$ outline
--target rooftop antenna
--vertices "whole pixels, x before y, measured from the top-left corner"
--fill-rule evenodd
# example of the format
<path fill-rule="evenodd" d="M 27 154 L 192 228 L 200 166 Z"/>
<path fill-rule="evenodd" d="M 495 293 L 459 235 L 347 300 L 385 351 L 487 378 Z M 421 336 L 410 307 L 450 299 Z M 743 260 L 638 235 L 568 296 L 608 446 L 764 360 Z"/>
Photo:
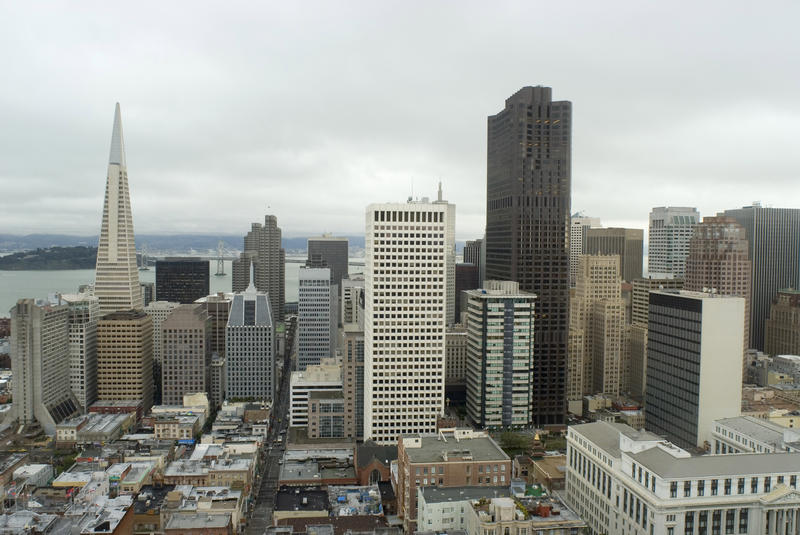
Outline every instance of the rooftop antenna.
<path fill-rule="evenodd" d="M 440 203 L 443 199 L 442 200 L 443 195 L 442 188 L 442 184 L 441 180 L 439 180 L 438 185 L 438 200 Z"/>

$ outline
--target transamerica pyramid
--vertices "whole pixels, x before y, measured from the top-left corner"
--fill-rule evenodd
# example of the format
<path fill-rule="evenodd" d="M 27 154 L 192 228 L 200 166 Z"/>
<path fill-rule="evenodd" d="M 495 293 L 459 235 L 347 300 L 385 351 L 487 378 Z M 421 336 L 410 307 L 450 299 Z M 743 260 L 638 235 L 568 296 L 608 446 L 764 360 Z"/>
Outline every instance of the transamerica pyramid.
<path fill-rule="evenodd" d="M 116 103 L 102 220 L 97 256 L 95 286 L 94 291 L 99 300 L 101 314 L 105 314 L 117 311 L 143 308 L 142 294 L 139 282 L 130 199 L 127 175 L 124 144 L 119 103 Z"/>

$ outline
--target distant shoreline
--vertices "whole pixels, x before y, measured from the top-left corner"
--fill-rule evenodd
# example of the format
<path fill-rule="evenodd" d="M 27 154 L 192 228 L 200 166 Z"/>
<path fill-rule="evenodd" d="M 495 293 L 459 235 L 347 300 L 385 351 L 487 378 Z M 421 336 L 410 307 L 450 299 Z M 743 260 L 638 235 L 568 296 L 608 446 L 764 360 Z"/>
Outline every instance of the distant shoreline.
<path fill-rule="evenodd" d="M 7 271 L 42 271 L 65 270 L 95 269 L 96 263 L 97 247 L 74 246 L 76 247 L 52 247 L 44 249 L 40 248 L 35 250 L 13 253 L 0 257 L 0 270 Z"/>

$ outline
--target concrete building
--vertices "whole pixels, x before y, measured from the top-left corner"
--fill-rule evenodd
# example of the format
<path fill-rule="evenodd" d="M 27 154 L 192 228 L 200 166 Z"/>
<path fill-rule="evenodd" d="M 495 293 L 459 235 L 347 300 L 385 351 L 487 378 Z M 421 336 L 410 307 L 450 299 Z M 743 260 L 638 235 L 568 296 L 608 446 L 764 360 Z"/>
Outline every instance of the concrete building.
<path fill-rule="evenodd" d="M 272 302 L 265 293 L 257 291 L 255 286 L 251 282 L 246 290 L 233 296 L 226 332 L 226 349 L 225 353 L 227 398 L 251 398 L 257 400 L 274 400 L 276 370 L 275 369 L 275 320 L 272 309 Z"/>
<path fill-rule="evenodd" d="M 436 434 L 418 434 L 402 437 L 398 443 L 398 462 L 395 482 L 399 514 L 402 518 L 405 532 L 412 533 L 417 529 L 417 512 L 418 492 L 421 487 L 435 487 L 439 488 L 476 486 L 487 488 L 509 485 L 511 480 L 511 460 L 486 432 L 467 429 L 442 429 Z"/>
<path fill-rule="evenodd" d="M 551 88 L 538 86 L 522 88 L 506 100 L 504 109 L 488 118 L 487 169 L 486 279 L 518 282 L 521 290 L 537 295 L 536 311 L 537 333 L 543 333 L 535 342 L 533 385 L 534 396 L 532 409 L 536 426 L 561 426 L 565 420 L 565 399 L 567 355 L 569 331 L 569 257 L 568 240 L 571 194 L 571 127 L 572 107 L 570 101 L 553 101 Z"/>
<path fill-rule="evenodd" d="M 706 289 L 713 289 L 722 294 L 738 296 L 745 299 L 745 322 L 744 349 L 749 349 L 750 331 L 751 263 L 748 251 L 748 243 L 745 230 L 734 218 L 717 216 L 704 218 L 703 222 L 697 226 L 690 242 L 687 263 L 685 289 L 695 291 L 702 291 Z"/>
<path fill-rule="evenodd" d="M 465 326 L 455 326 L 446 330 L 445 357 L 445 388 L 449 398 L 451 391 L 458 390 L 463 392 L 466 386 L 468 352 L 467 351 L 467 332 Z"/>
<path fill-rule="evenodd" d="M 237 292 L 243 292 L 252 281 L 257 290 L 267 294 L 272 312 L 272 319 L 275 324 L 283 322 L 285 301 L 285 252 L 281 246 L 281 230 L 277 223 L 277 217 L 273 215 L 265 215 L 265 224 L 253 223 L 250 231 L 244 238 L 244 249 L 239 259 L 232 261 L 232 291 Z M 251 280 L 251 266 L 255 273 Z"/>
<path fill-rule="evenodd" d="M 587 523 L 592 533 L 625 533 L 635 535 L 663 535 L 713 533 L 765 534 L 796 533 L 799 525 L 800 497 L 797 492 L 797 476 L 800 471 L 800 453 L 694 456 L 650 433 L 637 431 L 625 425 L 597 422 L 569 427 L 567 438 L 567 470 L 566 501 Z"/>
<path fill-rule="evenodd" d="M 576 353 L 571 353 L 569 371 L 581 377 L 570 378 L 571 389 L 567 398 L 570 403 L 570 411 L 575 412 L 584 395 L 599 393 L 617 395 L 626 390 L 624 383 L 628 342 L 625 321 L 625 304 L 621 294 L 620 257 L 616 255 L 580 255 L 575 292 L 571 300 L 570 313 L 570 330 L 582 339 L 582 344 L 574 346 Z"/>
<path fill-rule="evenodd" d="M 773 355 L 800 355 L 800 290 L 783 289 L 778 291 L 771 305 L 769 317 L 765 323 L 765 340 L 764 351 Z"/>
<path fill-rule="evenodd" d="M 337 391 L 313 391 L 309 393 L 307 416 L 308 420 L 307 427 L 307 434 L 309 439 L 330 438 L 342 438 L 346 436 L 345 422 L 346 416 L 345 403 L 341 389 Z"/>
<path fill-rule="evenodd" d="M 364 327 L 365 287 L 364 275 L 358 274 L 349 279 L 342 280 L 341 301 L 341 311 L 340 318 L 342 325 L 353 324 L 357 325 L 359 329 L 363 331 Z"/>
<path fill-rule="evenodd" d="M 448 318 L 450 289 L 454 290 L 454 226 L 455 206 L 442 201 L 431 203 L 425 200 L 403 204 L 372 204 L 366 211 L 365 322 L 365 383 L 364 436 L 382 444 L 394 442 L 404 433 L 435 432 L 437 419 L 444 411 L 444 391 L 445 332 Z"/>
<path fill-rule="evenodd" d="M 117 312 L 100 317 L 97 328 L 97 362 L 98 368 L 97 377 L 98 399 L 103 400 L 140 400 L 146 413 L 153 404 L 153 330 L 152 319 L 142 311 L 129 310 Z"/>
<path fill-rule="evenodd" d="M 689 253 L 689 243 L 700 220 L 700 215 L 695 207 L 654 207 L 650 213 L 649 218 L 648 263 L 648 275 L 658 277 L 684 278 L 686 270 L 686 260 Z"/>
<path fill-rule="evenodd" d="M 362 439 L 364 435 L 364 340 L 363 327 L 359 328 L 357 324 L 347 323 L 343 326 L 342 337 L 342 389 L 345 407 L 345 436 Z"/>
<path fill-rule="evenodd" d="M 144 312 L 152 319 L 153 327 L 153 359 L 155 364 L 160 368 L 162 361 L 162 352 L 163 348 L 162 335 L 162 328 L 163 324 L 172 312 L 181 305 L 181 303 L 164 301 L 153 301 L 145 307 Z"/>
<path fill-rule="evenodd" d="M 62 294 L 61 299 L 69 306 L 69 363 L 70 387 L 80 406 L 86 411 L 90 405 L 97 400 L 97 324 L 100 313 L 99 302 L 97 297 L 87 294 Z"/>
<path fill-rule="evenodd" d="M 184 304 L 194 303 L 197 299 L 207 296 L 210 292 L 209 262 L 203 259 L 189 258 L 168 258 L 156 262 L 156 295 L 160 301 L 169 301 Z"/>
<path fill-rule="evenodd" d="M 750 416 L 739 416 L 737 417 L 720 419 L 713 422 L 712 434 L 713 442 L 712 450 L 714 454 L 749 453 L 765 453 L 800 452 L 800 430 L 790 429 L 763 419 Z"/>
<path fill-rule="evenodd" d="M 665 436 L 680 447 L 709 449 L 711 445 L 711 430 L 713 421 L 720 418 L 739 416 L 741 409 L 742 368 L 740 364 L 744 319 L 744 298 L 697 292 L 661 290 L 651 292 L 648 331 L 645 412 L 645 424 L 648 431 Z"/>
<path fill-rule="evenodd" d="M 100 313 L 105 314 L 121 310 L 143 309 L 142 292 L 140 288 L 134 238 L 134 233 L 130 201 L 124 144 L 119 103 L 116 105 L 108 168 L 106 188 L 97 257 L 94 294 L 99 299 Z"/>
<path fill-rule="evenodd" d="M 509 486 L 488 487 L 462 487 L 440 488 L 432 486 L 418 488 L 418 534 L 427 532 L 440 533 L 456 530 L 462 530 L 466 533 L 467 510 L 471 507 L 472 502 L 481 498 L 510 497 L 511 493 Z"/>
<path fill-rule="evenodd" d="M 54 435 L 56 425 L 79 412 L 80 408 L 70 388 L 70 373 L 69 310 L 67 305 L 50 303 L 31 299 L 20 299 L 10 311 L 11 323 L 11 358 L 13 373 L 12 391 L 13 399 L 12 411 L 13 419 L 24 425 L 38 423 L 47 434 Z"/>
<path fill-rule="evenodd" d="M 579 259 L 581 255 L 585 254 L 586 248 L 587 229 L 592 228 L 599 228 L 602 226 L 599 218 L 591 217 L 586 217 L 575 213 L 570 220 L 569 246 L 570 264 L 570 286 L 575 287 L 579 264 Z"/>
<path fill-rule="evenodd" d="M 478 240 L 466 241 L 463 250 L 463 263 L 470 263 L 478 267 L 478 286 L 482 285 L 482 281 L 485 280 L 486 260 L 485 239 L 476 239 Z"/>
<path fill-rule="evenodd" d="M 535 415 L 532 410 L 534 394 L 533 388 L 535 295 L 520 291 L 518 283 L 511 281 L 485 281 L 484 288 L 468 291 L 466 326 L 467 336 L 466 403 L 468 416 L 477 427 L 490 429 L 526 427 L 533 424 Z"/>
<path fill-rule="evenodd" d="M 306 370 L 292 372 L 290 379 L 290 427 L 308 427 L 309 398 L 312 392 L 342 392 L 342 367 L 332 359 L 325 359 L 321 364 L 309 366 Z"/>
<path fill-rule="evenodd" d="M 324 234 L 319 237 L 309 238 L 307 242 L 307 253 L 308 255 L 307 266 L 315 268 L 330 268 L 330 285 L 337 288 L 338 295 L 341 295 L 342 287 L 342 281 L 348 278 L 349 274 L 349 268 L 348 239 L 344 237 L 335 237 L 329 234 Z"/>
<path fill-rule="evenodd" d="M 223 403 L 226 398 L 227 388 L 226 384 L 227 378 L 226 358 L 216 353 L 212 353 L 211 362 L 209 372 L 210 383 L 209 394 L 209 402 L 215 408 L 219 408 Z"/>
<path fill-rule="evenodd" d="M 300 267 L 298 281 L 298 328 L 297 369 L 301 371 L 306 369 L 310 365 L 319 364 L 322 359 L 333 357 L 335 353 L 337 327 L 338 323 L 338 290 L 331 285 L 331 268 L 318 268 Z"/>
<path fill-rule="evenodd" d="M 632 284 L 632 306 L 629 342 L 629 375 L 628 385 L 631 396 L 640 401 L 644 400 L 646 388 L 647 335 L 647 329 L 649 318 L 649 295 L 651 290 L 658 290 L 683 289 L 684 279 L 665 278 L 657 279 L 651 278 L 635 279 Z"/>
<path fill-rule="evenodd" d="M 570 510 L 558 498 L 536 497 L 527 496 L 514 499 L 509 497 L 487 498 L 472 500 L 466 510 L 466 531 L 468 535 L 481 535 L 489 533 L 534 533 L 544 535 L 569 534 L 577 534 L 585 531 L 587 524 L 580 517 Z"/>
<path fill-rule="evenodd" d="M 755 204 L 741 209 L 727 210 L 722 215 L 733 218 L 744 227 L 749 247 L 749 257 L 752 263 L 751 280 L 750 325 L 750 347 L 765 350 L 765 321 L 768 316 L 771 303 L 780 288 L 800 288 L 800 209 L 768 208 Z"/>
<path fill-rule="evenodd" d="M 166 405 L 180 405 L 183 401 L 183 396 L 188 393 L 202 392 L 209 393 L 210 387 L 211 348 L 210 346 L 211 320 L 202 304 L 184 304 L 175 309 L 164 322 L 162 328 L 163 353 L 162 372 L 162 403 Z"/>
<path fill-rule="evenodd" d="M 144 282 L 140 281 L 140 287 L 142 291 L 143 305 L 145 308 L 151 302 L 155 300 L 156 296 L 155 287 L 155 282 Z"/>
<path fill-rule="evenodd" d="M 586 232 L 586 246 L 584 254 L 595 255 L 619 255 L 622 279 L 628 282 L 642 278 L 643 264 L 643 230 L 639 229 L 613 228 L 588 228 Z"/>

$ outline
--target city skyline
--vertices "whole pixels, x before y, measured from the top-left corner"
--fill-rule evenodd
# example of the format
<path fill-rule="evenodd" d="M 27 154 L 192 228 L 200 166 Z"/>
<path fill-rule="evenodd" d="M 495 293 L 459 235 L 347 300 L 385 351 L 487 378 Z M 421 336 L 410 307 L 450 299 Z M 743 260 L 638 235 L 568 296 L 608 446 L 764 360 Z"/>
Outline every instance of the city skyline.
<path fill-rule="evenodd" d="M 509 23 L 526 14 L 525 4 L 509 4 L 502 11 L 465 3 L 455 21 L 444 7 L 396 9 L 365 4 L 338 11 L 321 3 L 309 11 L 291 7 L 192 10 L 166 5 L 158 18 L 132 9 L 123 16 L 110 5 L 86 11 L 54 7 L 49 20 L 28 12 L 26 6 L 8 6 L 0 24 L 2 49 L 15 51 L 0 106 L 7 128 L 0 144 L 0 183 L 5 199 L 0 225 L 7 233 L 45 232 L 47 218 L 61 220 L 64 233 L 93 234 L 103 198 L 94 186 L 106 136 L 108 107 L 118 99 L 126 109 L 126 132 L 134 166 L 133 208 L 139 233 L 155 231 L 242 233 L 253 218 L 268 212 L 278 216 L 288 236 L 329 232 L 345 234 L 361 231 L 360 209 L 340 210 L 343 205 L 359 207 L 414 196 L 432 196 L 440 178 L 459 214 L 458 240 L 482 236 L 485 199 L 486 116 L 496 112 L 496 99 L 530 83 L 554 87 L 577 104 L 581 119 L 574 127 L 573 210 L 601 218 L 606 226 L 645 228 L 649 209 L 666 204 L 696 206 L 703 217 L 761 200 L 766 206 L 800 206 L 800 194 L 792 186 L 800 160 L 789 144 L 800 128 L 800 111 L 796 102 L 798 44 L 783 37 L 791 32 L 791 14 L 759 24 L 769 14 L 731 6 L 693 5 L 691 22 L 672 6 L 543 6 L 537 15 L 558 19 L 564 24 L 539 29 L 544 43 L 574 32 L 571 44 L 530 58 L 523 33 L 506 32 Z M 219 21 L 238 23 L 236 37 L 217 30 Z M 123 77 L 107 77 L 111 63 L 127 67 Z M 56 93 L 52 84 L 33 83 L 54 78 L 61 80 Z M 742 80 L 770 80 L 755 88 Z M 42 146 L 49 147 L 48 158 L 36 157 Z M 450 35 L 443 40 L 440 29 L 446 24 Z"/>

